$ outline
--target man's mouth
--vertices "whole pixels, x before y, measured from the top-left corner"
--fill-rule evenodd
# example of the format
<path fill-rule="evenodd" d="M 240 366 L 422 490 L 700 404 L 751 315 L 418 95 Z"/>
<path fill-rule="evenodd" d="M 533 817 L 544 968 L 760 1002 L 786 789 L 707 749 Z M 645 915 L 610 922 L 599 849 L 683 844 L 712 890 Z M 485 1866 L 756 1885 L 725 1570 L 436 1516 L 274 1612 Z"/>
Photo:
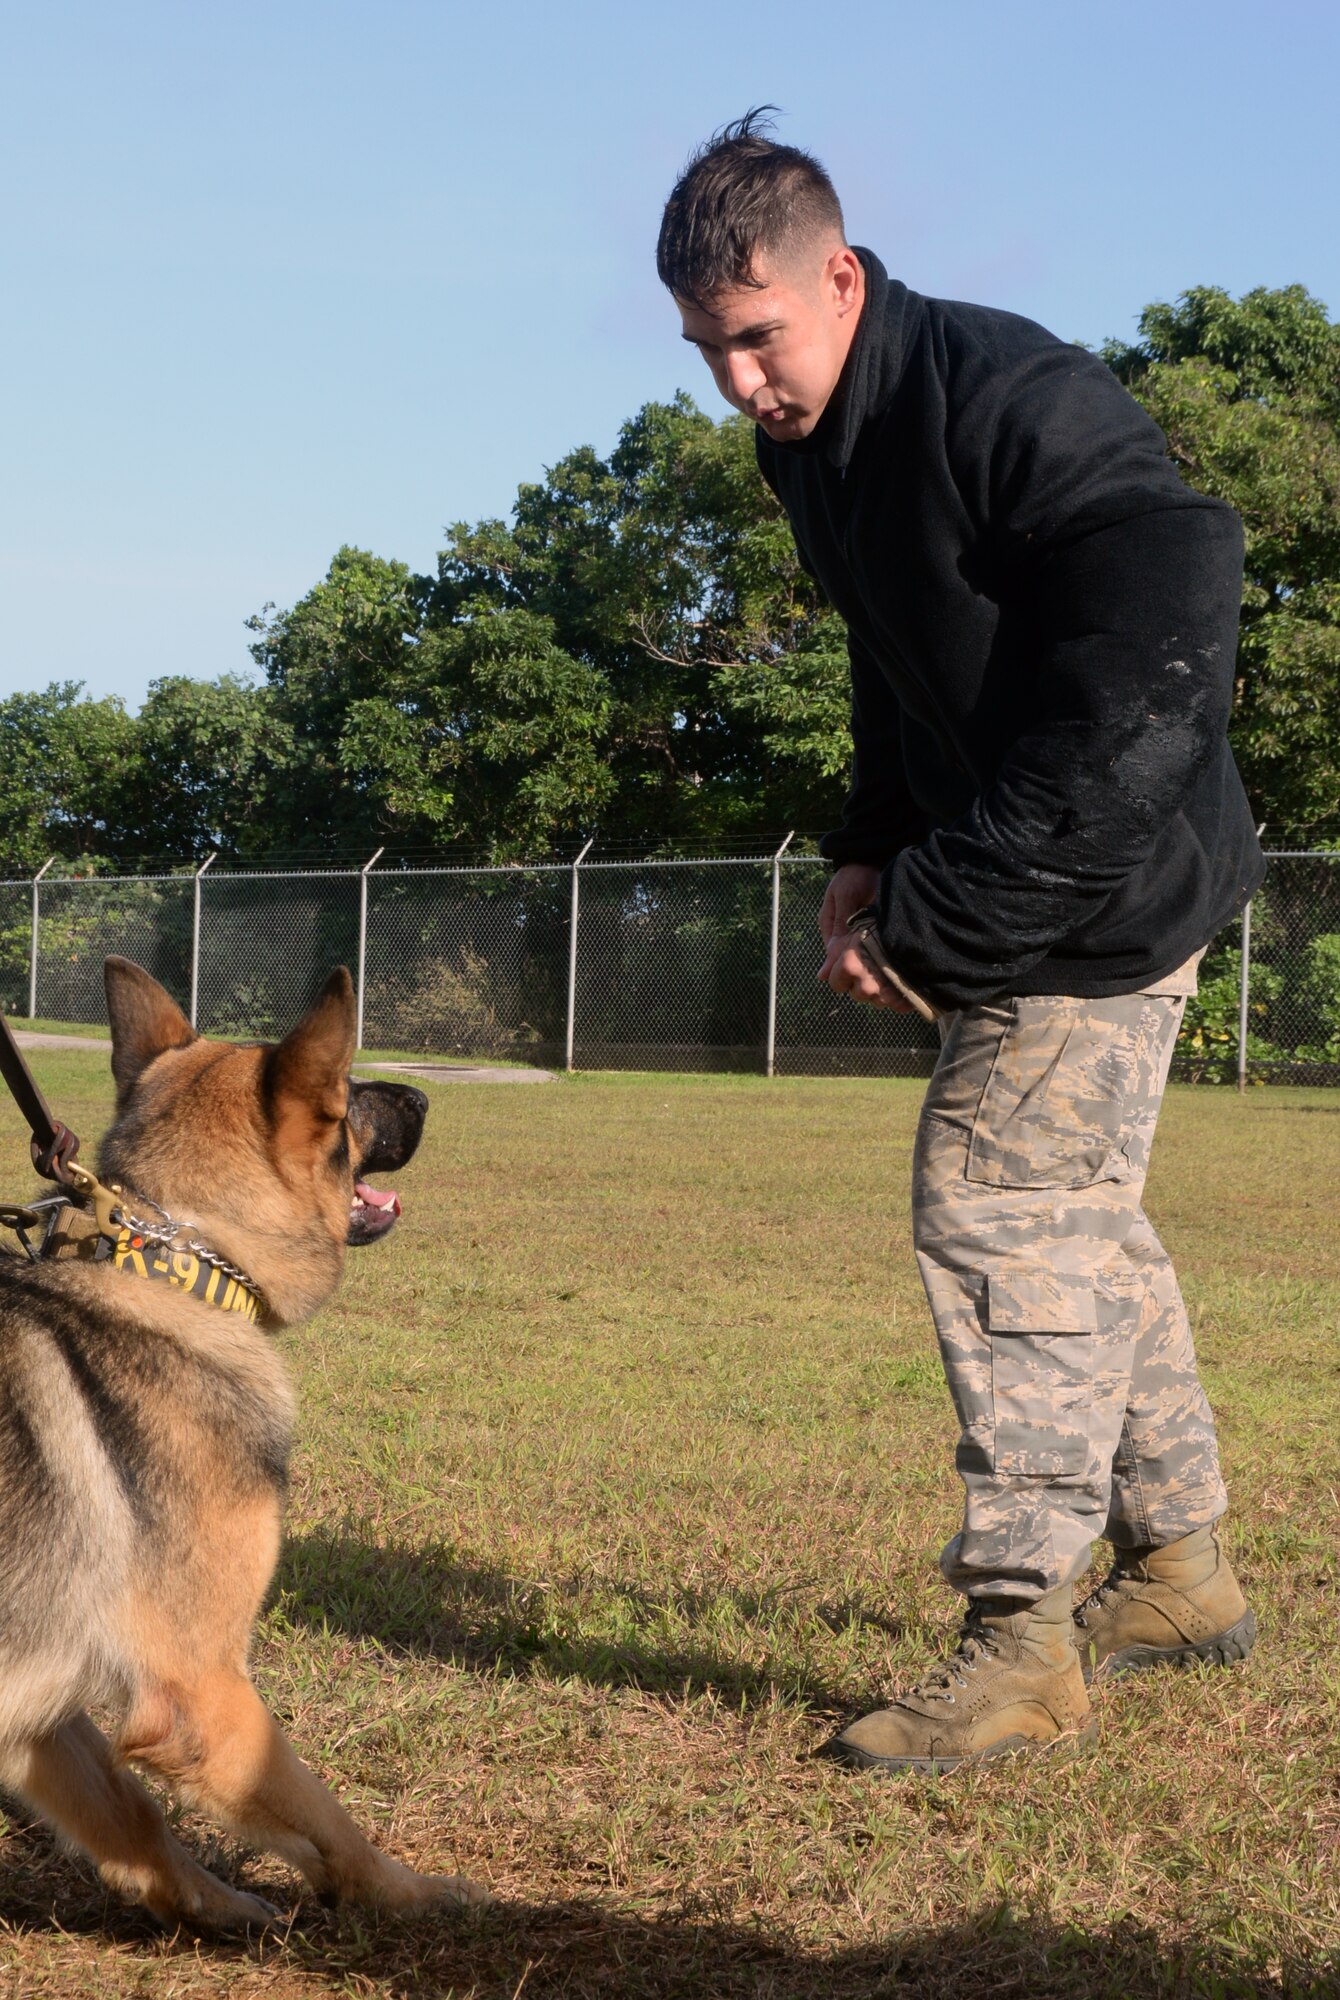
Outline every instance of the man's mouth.
<path fill-rule="evenodd" d="M 760 413 L 755 420 L 760 426 L 773 431 L 791 430 L 804 427 L 804 413 L 797 406 L 787 405 Z"/>
<path fill-rule="evenodd" d="M 372 1241 L 388 1232 L 402 1213 L 400 1200 L 394 1191 L 379 1191 L 363 1180 L 355 1184 L 346 1241 L 351 1245 L 359 1245 Z"/>

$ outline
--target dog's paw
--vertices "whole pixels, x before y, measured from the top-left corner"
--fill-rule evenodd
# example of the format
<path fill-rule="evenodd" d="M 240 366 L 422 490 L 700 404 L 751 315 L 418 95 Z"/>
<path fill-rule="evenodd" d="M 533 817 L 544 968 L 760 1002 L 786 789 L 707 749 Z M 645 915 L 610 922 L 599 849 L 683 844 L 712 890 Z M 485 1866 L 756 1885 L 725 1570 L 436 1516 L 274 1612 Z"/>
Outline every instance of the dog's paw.
<path fill-rule="evenodd" d="M 283 1920 L 280 1911 L 260 1897 L 231 1887 L 178 1849 L 168 1868 L 103 1864 L 98 1870 L 104 1882 L 128 1901 L 143 1906 L 165 1928 L 203 1935 L 248 1930 L 263 1930 Z"/>
<path fill-rule="evenodd" d="M 166 1925 L 208 1935 L 265 1930 L 286 1920 L 278 1909 L 263 1898 L 231 1887 L 202 1869 L 192 1877 L 188 1892 L 174 1905 L 159 1906 L 153 1913 Z"/>
<path fill-rule="evenodd" d="M 482 1908 L 494 1902 L 493 1893 L 482 1883 L 463 1875 L 434 1875 L 420 1874 L 405 1868 L 398 1868 L 393 1880 L 381 1879 L 373 1899 L 384 1910 L 401 1913 L 432 1908 Z"/>
<path fill-rule="evenodd" d="M 483 1883 L 463 1875 L 441 1875 L 422 1878 L 430 1894 L 427 1900 L 441 1904 L 463 1908 L 482 1908 L 493 1904 L 496 1899 L 492 1891 Z"/>
<path fill-rule="evenodd" d="M 207 1919 L 202 1917 L 201 1921 L 207 1921 L 211 1929 L 232 1931 L 243 1930 L 264 1930 L 286 1921 L 284 1913 L 263 1898 L 242 1891 L 228 1890 L 226 1905 L 219 1911 L 212 1910 Z"/>

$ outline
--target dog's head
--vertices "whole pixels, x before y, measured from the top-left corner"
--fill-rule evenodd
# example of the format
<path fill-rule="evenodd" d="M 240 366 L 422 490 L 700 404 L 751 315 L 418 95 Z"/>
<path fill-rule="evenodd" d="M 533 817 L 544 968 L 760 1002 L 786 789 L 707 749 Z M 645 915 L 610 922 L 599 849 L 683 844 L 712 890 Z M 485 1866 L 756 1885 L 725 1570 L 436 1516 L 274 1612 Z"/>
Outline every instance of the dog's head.
<path fill-rule="evenodd" d="M 428 1106 L 424 1093 L 410 1086 L 350 1078 L 357 1023 L 352 983 L 346 969 L 337 969 L 304 1019 L 277 1045 L 231 1044 L 201 1039 L 166 990 L 137 965 L 111 956 L 105 973 L 118 1111 L 98 1155 L 101 1175 L 161 1206 L 255 1278 L 275 1319 L 288 1323 L 308 1317 L 336 1288 L 346 1249 L 386 1236 L 401 1212 L 397 1194 L 372 1186 L 370 1176 L 399 1170 L 416 1151 Z"/>

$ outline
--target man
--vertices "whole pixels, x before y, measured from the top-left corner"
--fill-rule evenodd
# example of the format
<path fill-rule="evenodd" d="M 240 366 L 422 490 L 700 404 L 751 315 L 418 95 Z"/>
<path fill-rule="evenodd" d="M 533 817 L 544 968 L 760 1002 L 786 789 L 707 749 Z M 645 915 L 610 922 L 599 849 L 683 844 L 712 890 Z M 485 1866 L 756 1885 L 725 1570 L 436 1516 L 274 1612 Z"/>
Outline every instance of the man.
<path fill-rule="evenodd" d="M 1086 1679 L 1166 1662 L 1243 1658 L 1255 1629 L 1215 1529 L 1227 1503 L 1185 1311 L 1169 1261 L 1140 1207 L 1149 1149 L 1173 1047 L 1200 952 L 1261 881 L 1263 862 L 1227 741 L 1241 581 L 1241 531 L 1233 511 L 1182 484 L 1156 427 L 1099 361 L 1014 315 L 917 296 L 847 240 L 832 183 L 810 155 L 771 142 L 754 112 L 695 155 L 666 203 L 657 266 L 724 398 L 755 421 L 759 466 L 787 512 L 801 558 L 848 624 L 855 770 L 842 826 L 822 843 L 835 868 L 820 914 L 826 983 L 863 1002 L 936 1010 L 943 1044 L 921 1115 L 913 1171 L 913 1237 L 959 1422 L 965 1517 L 940 1566 L 968 1603 L 957 1651 L 890 1706 L 859 1719 L 827 1747 L 846 1763 L 888 1770 L 941 1769 L 1015 1749 L 1070 1745 L 1093 1734 Z M 1100 1535 L 1115 1544 L 1115 1568 L 1072 1616 L 1072 1588 Z"/>

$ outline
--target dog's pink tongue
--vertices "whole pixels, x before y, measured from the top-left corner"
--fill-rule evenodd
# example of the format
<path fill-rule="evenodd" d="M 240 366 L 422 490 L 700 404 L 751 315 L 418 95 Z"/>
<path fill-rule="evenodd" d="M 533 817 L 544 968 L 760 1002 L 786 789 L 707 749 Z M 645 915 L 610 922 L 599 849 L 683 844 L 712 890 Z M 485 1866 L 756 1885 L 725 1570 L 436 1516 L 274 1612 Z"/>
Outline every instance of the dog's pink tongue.
<path fill-rule="evenodd" d="M 399 1217 L 402 1211 L 398 1196 L 394 1191 L 378 1191 L 362 1181 L 356 1183 L 355 1193 L 366 1204 L 379 1209 L 391 1206 L 395 1217 Z"/>

